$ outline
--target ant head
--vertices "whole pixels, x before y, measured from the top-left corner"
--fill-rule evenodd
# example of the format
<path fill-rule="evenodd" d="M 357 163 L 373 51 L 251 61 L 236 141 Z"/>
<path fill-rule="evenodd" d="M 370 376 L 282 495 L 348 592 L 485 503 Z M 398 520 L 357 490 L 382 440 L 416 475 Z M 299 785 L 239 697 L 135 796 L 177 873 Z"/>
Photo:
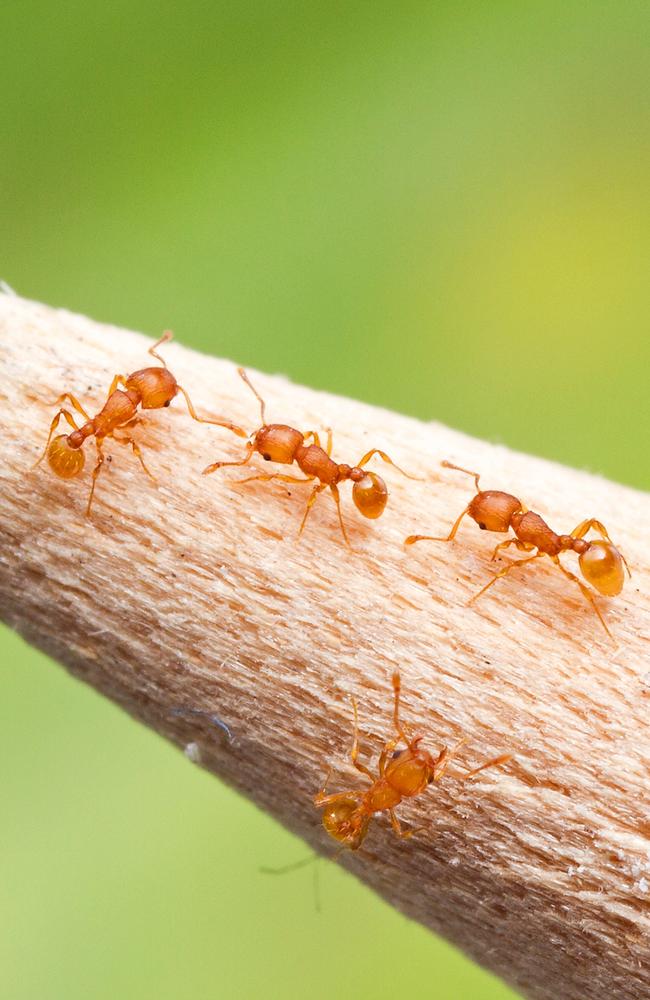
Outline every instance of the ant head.
<path fill-rule="evenodd" d="M 358 849 L 366 835 L 369 820 L 368 816 L 359 813 L 357 796 L 344 796 L 328 805 L 323 812 L 322 821 L 324 827 L 328 834 L 343 845 L 353 850 Z"/>
<path fill-rule="evenodd" d="M 354 478 L 352 493 L 353 500 L 360 513 L 367 518 L 375 519 L 381 516 L 386 506 L 388 498 L 388 492 L 386 484 L 382 478 L 375 473 L 362 470 L 355 470 L 363 473 L 360 479 Z"/>
<path fill-rule="evenodd" d="M 624 580 L 624 565 L 622 556 L 612 543 L 603 539 L 589 542 L 587 548 L 579 556 L 579 563 L 581 571 L 586 580 L 603 596 L 616 596 L 622 591 Z"/>
<path fill-rule="evenodd" d="M 472 500 L 468 507 L 468 512 L 482 530 L 498 532 L 505 532 L 509 529 L 514 514 L 521 510 L 522 505 L 518 498 L 500 491 L 484 491 L 478 493 Z"/>
<path fill-rule="evenodd" d="M 254 436 L 255 449 L 262 456 L 265 461 L 270 461 L 281 464 L 292 464 L 298 449 L 304 443 L 304 438 L 301 432 L 286 425 L 271 424 L 261 427 Z"/>
<path fill-rule="evenodd" d="M 152 367 L 135 372 L 128 376 L 125 383 L 127 389 L 136 392 L 140 398 L 142 409 L 156 409 L 168 406 L 176 395 L 178 391 L 178 384 L 172 373 L 164 368 Z"/>
<path fill-rule="evenodd" d="M 63 434 L 55 437 L 50 443 L 47 453 L 47 461 L 52 471 L 59 477 L 65 479 L 71 479 L 80 474 L 84 467 L 85 461 L 84 453 L 80 446 L 84 439 L 74 448 L 70 441 L 70 436 Z"/>

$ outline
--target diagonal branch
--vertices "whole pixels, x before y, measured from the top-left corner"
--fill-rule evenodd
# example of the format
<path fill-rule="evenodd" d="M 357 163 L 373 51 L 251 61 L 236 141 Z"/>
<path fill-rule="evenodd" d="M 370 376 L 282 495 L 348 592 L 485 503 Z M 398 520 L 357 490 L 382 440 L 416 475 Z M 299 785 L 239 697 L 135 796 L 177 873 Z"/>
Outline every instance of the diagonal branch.
<path fill-rule="evenodd" d="M 334 457 L 346 462 L 376 446 L 425 483 L 411 482 L 387 467 L 390 500 L 380 521 L 363 521 L 343 485 L 342 504 L 353 551 L 345 549 L 329 495 L 319 496 L 300 543 L 295 540 L 307 497 L 304 486 L 271 482 L 236 484 L 237 469 L 200 476 L 207 463 L 241 458 L 244 443 L 225 430 L 195 424 L 181 406 L 145 413 L 133 433 L 159 486 L 148 481 L 131 451 L 106 445 L 108 471 L 101 473 L 92 518 L 84 517 L 89 480 L 58 481 L 44 465 L 32 472 L 53 414 L 43 402 L 71 390 L 92 413 L 100 407 L 113 374 L 147 365 L 145 338 L 0 294 L 0 611 L 5 621 L 137 718 L 183 747 L 192 741 L 204 764 L 319 848 L 331 852 L 311 799 L 332 764 L 332 791 L 358 786 L 364 779 L 350 765 L 351 695 L 359 701 L 362 758 L 375 757 L 391 730 L 391 671 L 401 669 L 404 719 L 434 753 L 466 736 L 458 761 L 463 768 L 510 750 L 513 762 L 464 785 L 452 766 L 441 783 L 397 810 L 405 826 L 426 827 L 416 838 L 398 842 L 386 817 L 374 823 L 362 852 L 344 854 L 340 861 L 410 916 L 441 933 L 532 998 L 577 1000 L 650 996 L 650 664 L 648 497 L 615 484 L 373 408 L 255 374 L 271 420 L 334 430 Z M 453 542 L 403 548 L 408 533 L 446 534 L 472 494 L 465 479 L 439 467 L 443 457 L 481 471 L 483 487 L 510 490 L 564 532 L 585 517 L 599 517 L 629 560 L 634 574 L 620 598 L 600 604 L 618 646 L 611 642 L 579 592 L 546 560 L 510 574 L 469 609 L 465 602 L 489 579 L 492 541 L 465 520 Z M 226 416 L 251 430 L 259 422 L 258 408 L 230 365 L 171 344 L 164 350 L 170 368 L 188 390 L 200 416 Z M 224 722 L 234 735 L 231 743 L 209 715 Z"/>

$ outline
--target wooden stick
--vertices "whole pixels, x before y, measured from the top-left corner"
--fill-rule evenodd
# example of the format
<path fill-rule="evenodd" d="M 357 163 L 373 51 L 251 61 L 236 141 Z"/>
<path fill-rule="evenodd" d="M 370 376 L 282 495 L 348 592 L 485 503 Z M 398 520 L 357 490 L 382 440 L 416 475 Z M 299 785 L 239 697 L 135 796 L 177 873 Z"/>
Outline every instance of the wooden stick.
<path fill-rule="evenodd" d="M 44 443 L 52 412 L 46 401 L 69 389 L 93 412 L 100 407 L 113 374 L 148 366 L 148 339 L 7 295 L 0 295 L 0 607 L 4 621 L 142 721 L 200 758 L 201 762 L 326 853 L 333 853 L 311 800 L 330 764 L 334 766 L 333 791 L 363 783 L 349 761 L 353 693 L 359 702 L 364 759 L 372 762 L 391 728 L 391 671 L 402 671 L 404 719 L 421 732 L 432 751 L 466 736 L 459 763 L 467 767 L 509 750 L 515 760 L 463 786 L 452 766 L 442 783 L 398 810 L 403 823 L 427 828 L 410 841 L 397 841 L 384 817 L 375 822 L 361 852 L 343 854 L 341 862 L 407 914 L 440 933 L 532 998 L 574 1000 L 650 997 L 650 618 L 648 600 L 650 498 L 638 492 L 456 433 L 254 373 L 254 383 L 267 401 L 269 418 L 306 429 L 334 428 L 334 457 L 351 462 L 376 445 L 425 482 L 415 484 L 378 462 L 392 495 L 381 521 L 363 521 L 344 486 L 342 503 L 354 551 L 343 546 L 332 501 L 319 497 L 300 543 L 295 539 L 307 496 L 304 487 L 257 482 L 238 487 L 241 469 L 200 476 L 207 462 L 239 457 L 244 443 L 226 431 L 193 423 L 180 399 L 168 410 L 146 412 L 135 433 L 159 487 L 149 482 L 130 450 L 109 442 L 110 464 L 99 480 L 92 518 L 84 517 L 91 462 L 79 481 L 58 481 L 45 465 L 29 471 Z M 579 592 L 549 563 L 512 573 L 469 609 L 465 602 L 489 579 L 493 538 L 464 523 L 454 543 L 403 548 L 403 537 L 413 532 L 444 534 L 472 495 L 472 481 L 439 466 L 443 457 L 481 471 L 483 487 L 511 490 L 563 532 L 591 514 L 603 520 L 634 572 L 621 598 L 600 603 L 616 642 L 611 642 Z M 254 430 L 259 408 L 231 365 L 170 344 L 164 350 L 169 366 L 189 392 L 200 415 L 227 417 Z M 196 711 L 216 714 L 234 733 L 230 744 L 219 728 Z"/>

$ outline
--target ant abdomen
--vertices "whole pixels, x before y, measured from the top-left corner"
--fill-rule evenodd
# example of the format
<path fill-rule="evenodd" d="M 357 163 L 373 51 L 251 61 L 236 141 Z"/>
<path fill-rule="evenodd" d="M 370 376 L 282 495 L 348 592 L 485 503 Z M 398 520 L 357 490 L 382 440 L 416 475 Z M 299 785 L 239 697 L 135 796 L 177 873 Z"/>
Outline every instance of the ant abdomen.
<path fill-rule="evenodd" d="M 522 510 L 521 501 L 515 496 L 499 491 L 482 491 L 477 494 L 470 503 L 467 512 L 475 521 L 482 530 L 505 533 L 509 530 L 513 514 Z"/>
<path fill-rule="evenodd" d="M 613 544 L 605 540 L 594 540 L 589 543 L 588 549 L 579 556 L 579 563 L 581 571 L 586 580 L 603 596 L 615 596 L 622 592 L 624 581 L 624 567 L 623 560 L 619 552 Z"/>
<path fill-rule="evenodd" d="M 71 479 L 80 474 L 84 467 L 85 461 L 85 456 L 82 448 L 74 448 L 70 445 L 68 435 L 63 434 L 53 438 L 48 447 L 47 454 L 47 460 L 51 470 L 61 479 Z"/>
<path fill-rule="evenodd" d="M 371 519 L 377 519 L 382 515 L 388 501 L 388 489 L 383 479 L 375 473 L 366 472 L 362 479 L 353 483 L 352 498 L 357 508 L 362 515 Z"/>
<path fill-rule="evenodd" d="M 339 842 L 344 844 L 354 850 L 359 847 L 366 833 L 370 817 L 359 814 L 358 809 L 358 798 L 354 795 L 341 796 L 340 800 L 332 803 L 325 808 L 322 817 L 322 824 L 329 835 Z"/>

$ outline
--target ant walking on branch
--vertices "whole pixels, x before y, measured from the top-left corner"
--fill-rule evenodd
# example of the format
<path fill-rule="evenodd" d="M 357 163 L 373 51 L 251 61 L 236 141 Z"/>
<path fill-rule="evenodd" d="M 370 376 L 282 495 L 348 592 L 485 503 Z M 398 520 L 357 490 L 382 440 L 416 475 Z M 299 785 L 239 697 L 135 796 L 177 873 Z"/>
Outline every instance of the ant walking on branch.
<path fill-rule="evenodd" d="M 224 467 L 247 465 L 256 451 L 266 461 L 287 465 L 295 463 L 304 474 L 304 478 L 277 473 L 255 475 L 238 481 L 240 483 L 275 480 L 292 484 L 315 483 L 309 497 L 299 531 L 301 535 L 310 511 L 320 493 L 329 488 L 336 505 L 340 527 L 346 544 L 350 545 L 341 510 L 339 484 L 347 480 L 353 483 L 352 496 L 357 509 L 365 518 L 376 519 L 382 515 L 388 499 L 388 489 L 383 479 L 378 474 L 365 470 L 365 466 L 375 454 L 410 479 L 418 479 L 399 468 L 385 452 L 375 448 L 368 451 L 355 466 L 336 462 L 331 458 L 332 434 L 328 428 L 326 448 L 322 448 L 319 434 L 315 431 L 302 432 L 288 425 L 265 423 L 266 404 L 252 384 L 243 368 L 239 368 L 238 373 L 260 403 L 261 427 L 249 437 L 244 457 L 238 461 L 220 461 L 210 464 L 203 471 L 204 476 Z"/>
<path fill-rule="evenodd" d="M 94 436 L 97 455 L 86 512 L 90 514 L 97 479 L 104 463 L 103 444 L 108 437 L 120 443 L 130 445 L 146 474 L 155 482 L 145 463 L 138 444 L 130 434 L 116 435 L 117 430 L 126 430 L 136 424 L 138 407 L 144 410 L 168 407 L 179 391 L 184 397 L 191 417 L 198 422 L 227 428 L 245 438 L 246 432 L 225 419 L 206 419 L 198 416 L 188 394 L 168 369 L 165 361 L 157 352 L 157 348 L 172 339 L 172 331 L 167 331 L 147 352 L 161 363 L 162 367 L 148 367 L 125 376 L 117 374 L 112 380 L 104 407 L 91 418 L 76 397 L 68 392 L 64 393 L 51 405 L 60 407 L 52 421 L 44 451 L 34 467 L 38 466 L 46 456 L 51 470 L 61 479 L 73 479 L 82 472 L 85 462 L 83 446 L 87 438 Z M 72 429 L 72 433 L 53 436 L 62 417 Z M 84 422 L 79 427 L 70 411 L 60 405 L 67 400 Z"/>
<path fill-rule="evenodd" d="M 322 789 L 314 798 L 314 805 L 323 809 L 322 822 L 326 831 L 344 847 L 357 850 L 365 839 L 372 816 L 379 812 L 388 811 L 394 832 L 399 838 L 410 838 L 420 829 L 403 830 L 394 810 L 404 799 L 418 796 L 432 783 L 440 781 L 453 758 L 466 740 L 462 738 L 451 750 L 444 746 L 436 757 L 420 747 L 422 736 L 412 734 L 400 720 L 399 713 L 401 682 L 399 671 L 395 671 L 392 676 L 394 695 L 393 723 L 394 735 L 385 744 L 379 758 L 377 775 L 358 760 L 359 749 L 358 713 L 356 700 L 352 699 L 354 718 L 354 731 L 351 759 L 353 766 L 369 780 L 371 786 L 364 790 L 354 790 L 326 795 L 331 769 Z M 488 768 L 500 765 L 511 759 L 512 754 L 502 754 L 463 774 L 463 780 L 469 780 Z M 396 750 L 401 741 L 406 745 L 406 749 Z"/>
<path fill-rule="evenodd" d="M 591 590 L 560 562 L 560 553 L 573 551 L 578 555 L 580 569 L 585 579 L 601 595 L 610 597 L 620 594 L 624 583 L 624 567 L 630 575 L 627 562 L 612 542 L 604 525 L 594 518 L 584 520 L 569 534 L 560 535 L 553 531 L 539 514 L 529 511 L 517 497 L 501 491 L 481 491 L 479 485 L 481 475 L 443 460 L 442 466 L 473 476 L 477 492 L 455 522 L 446 537 L 412 535 L 405 539 L 405 544 L 409 545 L 423 540 L 449 542 L 453 540 L 464 517 L 468 514 L 482 530 L 505 533 L 511 528 L 516 535 L 496 545 L 491 560 L 496 559 L 500 551 L 512 545 L 519 551 L 534 554 L 512 562 L 495 574 L 481 590 L 471 598 L 470 603 L 476 600 L 496 582 L 517 567 L 547 556 L 567 578 L 578 585 L 584 597 L 591 604 L 610 639 L 611 634 Z M 594 540 L 585 537 L 591 529 L 602 537 Z"/>

